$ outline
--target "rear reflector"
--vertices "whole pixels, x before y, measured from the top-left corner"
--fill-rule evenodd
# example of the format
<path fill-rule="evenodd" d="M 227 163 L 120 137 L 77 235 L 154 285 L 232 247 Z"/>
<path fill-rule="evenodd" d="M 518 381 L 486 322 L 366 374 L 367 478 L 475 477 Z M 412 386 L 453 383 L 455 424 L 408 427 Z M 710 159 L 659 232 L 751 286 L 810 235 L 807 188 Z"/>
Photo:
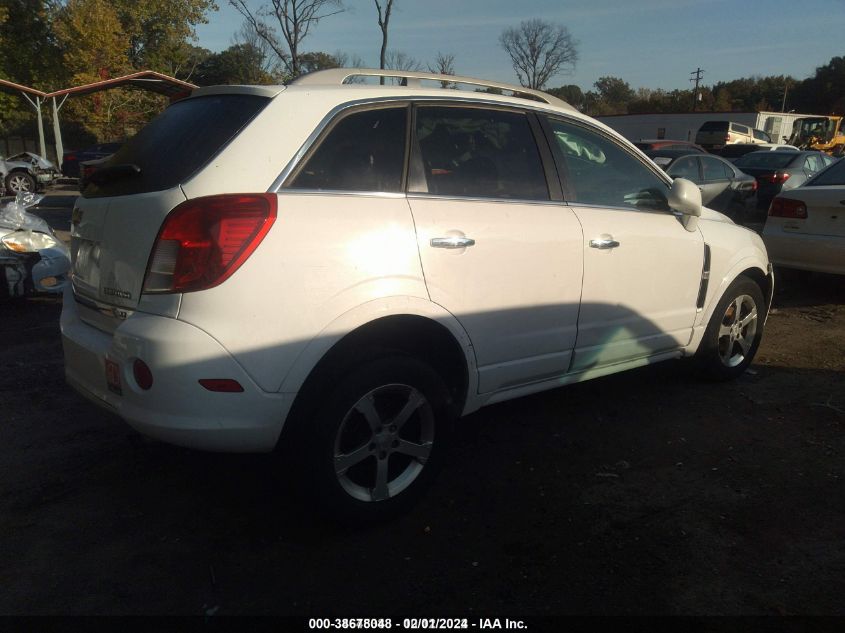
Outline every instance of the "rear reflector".
<path fill-rule="evenodd" d="M 196 291 L 211 288 L 222 283 L 235 272 L 254 251 L 272 226 L 277 214 L 277 196 L 273 194 L 229 194 L 192 199 L 179 205 L 166 218 L 153 247 L 144 282 L 144 293 L 167 293 Z"/>
<path fill-rule="evenodd" d="M 141 389 L 148 390 L 153 386 L 153 377 L 149 366 L 140 359 L 135 359 L 133 366 L 133 374 L 136 382 Z"/>
<path fill-rule="evenodd" d="M 236 381 L 232 379 L 201 379 L 197 382 L 206 389 L 213 392 L 221 392 L 236 393 L 244 391 L 243 387 Z"/>
<path fill-rule="evenodd" d="M 787 198 L 777 197 L 773 199 L 767 214 L 772 217 L 780 217 L 801 219 L 805 219 L 808 217 L 806 205 L 800 201 Z"/>

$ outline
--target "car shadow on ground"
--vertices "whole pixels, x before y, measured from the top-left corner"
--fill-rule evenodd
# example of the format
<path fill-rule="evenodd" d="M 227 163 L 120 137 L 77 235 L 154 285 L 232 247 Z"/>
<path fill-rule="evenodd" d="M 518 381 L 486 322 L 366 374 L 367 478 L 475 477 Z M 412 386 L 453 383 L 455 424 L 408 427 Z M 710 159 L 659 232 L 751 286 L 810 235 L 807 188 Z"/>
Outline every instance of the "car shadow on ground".
<path fill-rule="evenodd" d="M 840 532 L 845 516 L 840 505 L 827 503 L 841 493 L 842 415 L 823 405 L 828 388 L 842 379 L 840 372 L 764 367 L 732 384 L 702 383 L 686 362 L 668 362 L 489 407 L 462 420 L 449 461 L 430 494 L 408 514 L 388 524 L 350 530 L 309 515 L 277 479 L 278 466 L 270 456 L 208 454 L 161 444 L 138 436 L 115 417 L 96 409 L 61 384 L 56 360 L 22 366 L 18 378 L 26 381 L 4 430 L 2 527 L 7 546 L 0 558 L 0 578 L 9 589 L 0 599 L 3 613 L 190 613 L 327 614 L 414 612 L 555 614 L 564 613 L 842 613 L 837 577 L 845 558 Z M 818 389 L 817 395 L 783 388 L 797 383 Z M 29 414 L 35 405 L 44 415 Z"/>

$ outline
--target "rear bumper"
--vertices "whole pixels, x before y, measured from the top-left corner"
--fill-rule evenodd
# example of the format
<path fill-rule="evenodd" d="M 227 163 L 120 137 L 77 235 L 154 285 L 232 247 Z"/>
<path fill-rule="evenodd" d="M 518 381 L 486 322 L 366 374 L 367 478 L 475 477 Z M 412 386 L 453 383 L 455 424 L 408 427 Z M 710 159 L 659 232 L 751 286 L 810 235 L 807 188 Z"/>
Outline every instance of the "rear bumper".
<path fill-rule="evenodd" d="M 768 222 L 764 228 L 762 236 L 772 263 L 777 266 L 817 272 L 837 274 L 845 274 L 845 237 L 809 235 L 783 231 L 780 227 Z"/>
<path fill-rule="evenodd" d="M 84 396 L 118 415 L 139 432 L 166 442 L 197 449 L 228 452 L 266 452 L 274 449 L 295 394 L 266 393 L 256 386 L 243 369 L 218 342 L 194 326 L 171 318 L 139 313 L 131 315 L 112 333 L 104 332 L 83 321 L 71 291 L 67 290 L 64 297 L 61 325 L 67 382 Z M 238 381 L 245 390 L 240 393 L 211 393 L 198 383 L 200 378 L 230 378 Z M 152 370 L 153 384 L 149 390 L 142 390 L 134 380 L 132 365 L 138 357 Z M 121 383 L 121 394 L 115 393 L 107 386 L 105 366 L 106 358 L 118 364 Z"/>

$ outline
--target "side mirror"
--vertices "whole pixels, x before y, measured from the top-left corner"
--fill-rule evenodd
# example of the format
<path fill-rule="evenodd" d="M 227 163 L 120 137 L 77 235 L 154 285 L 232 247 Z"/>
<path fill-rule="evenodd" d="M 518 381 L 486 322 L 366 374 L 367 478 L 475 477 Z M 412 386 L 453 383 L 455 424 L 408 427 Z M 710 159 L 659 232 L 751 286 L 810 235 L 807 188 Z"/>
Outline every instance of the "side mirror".
<path fill-rule="evenodd" d="M 682 214 L 682 222 L 686 230 L 692 232 L 696 230 L 702 207 L 701 191 L 695 184 L 688 180 L 683 178 L 676 178 L 673 182 L 668 197 L 668 205 L 674 210 Z"/>

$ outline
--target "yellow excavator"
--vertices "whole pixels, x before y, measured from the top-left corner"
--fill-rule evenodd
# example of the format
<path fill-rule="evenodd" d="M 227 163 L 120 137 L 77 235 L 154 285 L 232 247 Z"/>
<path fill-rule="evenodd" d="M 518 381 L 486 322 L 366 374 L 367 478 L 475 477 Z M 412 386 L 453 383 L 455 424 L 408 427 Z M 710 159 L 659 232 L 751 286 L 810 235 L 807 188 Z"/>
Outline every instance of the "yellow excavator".
<path fill-rule="evenodd" d="M 788 141 L 789 144 L 794 145 L 802 149 L 820 150 L 835 156 L 841 156 L 845 151 L 845 134 L 842 129 L 843 116 L 820 116 L 818 117 L 802 117 L 794 121 L 792 135 Z"/>

